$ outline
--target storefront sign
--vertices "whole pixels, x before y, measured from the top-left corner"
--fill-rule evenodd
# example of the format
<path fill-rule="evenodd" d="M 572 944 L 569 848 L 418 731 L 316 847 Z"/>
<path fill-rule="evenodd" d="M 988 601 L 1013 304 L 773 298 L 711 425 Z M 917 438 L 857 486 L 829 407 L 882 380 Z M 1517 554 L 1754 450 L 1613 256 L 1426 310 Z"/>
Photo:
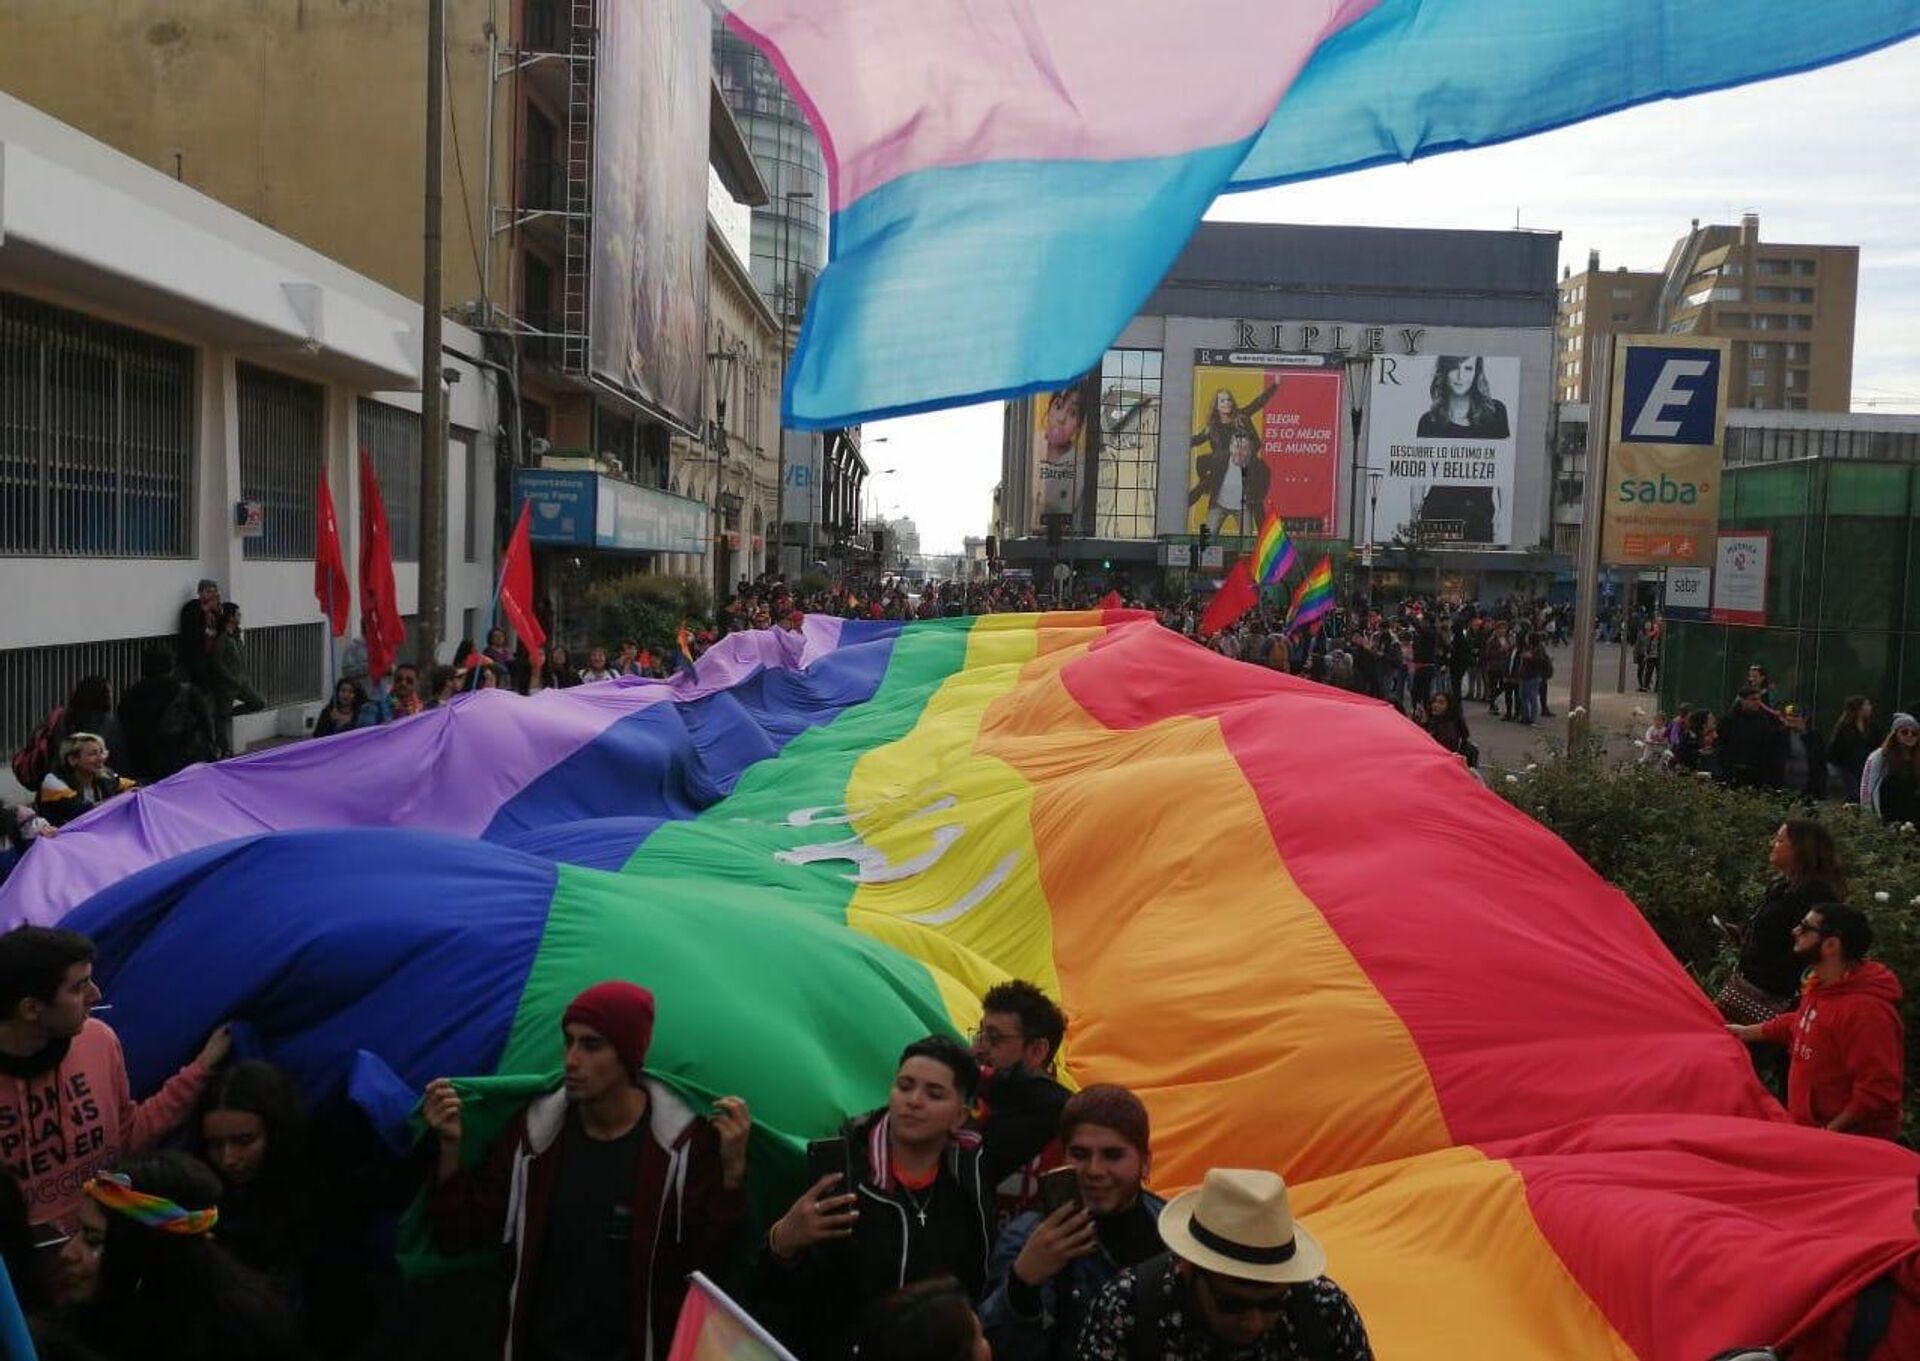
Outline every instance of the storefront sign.
<path fill-rule="evenodd" d="M 703 502 L 584 471 L 526 469 L 514 473 L 513 503 L 531 502 L 531 540 L 538 547 L 589 547 L 619 551 L 703 554 L 707 551 L 708 508 Z"/>
<path fill-rule="evenodd" d="M 1717 539 L 1716 567 L 1713 574 L 1711 618 L 1716 622 L 1760 626 L 1766 624 L 1767 580 L 1770 534 L 1763 531 L 1747 532 L 1722 532 Z"/>
<path fill-rule="evenodd" d="M 1694 338 L 1622 336 L 1616 342 L 1601 552 L 1603 562 L 1630 566 L 1705 565 L 1718 525 L 1727 382 L 1726 341 Z"/>
<path fill-rule="evenodd" d="M 1710 617 L 1713 570 L 1706 567 L 1672 567 L 1667 569 L 1663 606 L 1663 615 L 1669 620 L 1706 620 Z"/>
<path fill-rule="evenodd" d="M 1348 352 L 1375 354 L 1391 353 L 1417 355 L 1427 328 L 1320 323 L 1316 322 L 1295 323 L 1237 320 L 1232 349 L 1236 350 L 1294 354 L 1309 353 L 1342 354 Z"/>

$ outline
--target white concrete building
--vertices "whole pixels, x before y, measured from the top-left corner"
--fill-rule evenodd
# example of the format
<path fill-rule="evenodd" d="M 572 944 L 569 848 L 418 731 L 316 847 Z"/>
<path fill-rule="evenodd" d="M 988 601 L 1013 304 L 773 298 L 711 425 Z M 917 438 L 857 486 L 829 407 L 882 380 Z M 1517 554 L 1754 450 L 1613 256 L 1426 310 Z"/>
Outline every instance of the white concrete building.
<path fill-rule="evenodd" d="M 399 605 L 409 618 L 417 611 L 420 429 L 419 307 L 407 299 L 9 97 L 0 94 L 0 654 L 0 742 L 10 751 L 83 674 L 106 674 L 119 691 L 136 678 L 142 649 L 170 644 L 179 608 L 205 576 L 244 608 L 251 677 L 271 707 L 236 723 L 236 746 L 306 731 L 327 687 L 331 659 L 314 587 L 314 492 L 323 473 L 334 501 L 356 605 L 346 641 L 358 636 L 359 448 L 372 453 L 393 532 Z M 450 372 L 446 629 L 454 637 L 485 627 L 495 571 L 496 380 L 474 333 L 446 324 L 444 368 Z"/>

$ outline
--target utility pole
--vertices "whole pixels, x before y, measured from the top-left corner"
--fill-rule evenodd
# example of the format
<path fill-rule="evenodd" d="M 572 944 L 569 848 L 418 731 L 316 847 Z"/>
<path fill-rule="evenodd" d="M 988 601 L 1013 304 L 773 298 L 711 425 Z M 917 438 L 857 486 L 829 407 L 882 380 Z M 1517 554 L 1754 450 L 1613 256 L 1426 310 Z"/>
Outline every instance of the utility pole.
<path fill-rule="evenodd" d="M 1583 508 L 1576 575 L 1576 604 L 1569 698 L 1569 746 L 1578 748 L 1591 731 L 1591 704 L 1604 506 L 1603 484 L 1606 478 L 1611 434 L 1613 346 L 1609 343 L 1599 346 L 1590 393 Z"/>
<path fill-rule="evenodd" d="M 446 490 L 445 387 L 442 372 L 442 257 L 445 0 L 427 0 L 427 59 L 421 356 L 421 452 L 418 541 L 419 546 L 416 656 L 429 667 L 438 660 L 438 647 L 444 634 L 446 585 Z"/>

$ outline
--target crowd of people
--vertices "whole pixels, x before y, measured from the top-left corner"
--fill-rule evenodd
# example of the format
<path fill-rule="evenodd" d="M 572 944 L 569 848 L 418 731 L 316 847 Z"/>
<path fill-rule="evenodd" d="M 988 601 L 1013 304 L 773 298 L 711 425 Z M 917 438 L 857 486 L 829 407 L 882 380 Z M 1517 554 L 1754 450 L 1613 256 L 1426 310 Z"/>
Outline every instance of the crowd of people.
<path fill-rule="evenodd" d="M 747 1178 L 758 1153 L 749 1101 L 729 1094 L 700 1109 L 647 1070 L 658 1006 L 648 988 L 614 978 L 585 989 L 567 1006 L 552 1038 L 561 1084 L 525 1105 L 490 1144 L 472 1148 L 461 1082 L 436 1078 L 421 1095 L 426 1138 L 398 1170 L 442 1253 L 499 1252 L 495 1339 L 475 1354 L 604 1359 L 666 1356 L 693 1271 L 727 1283 L 798 1357 L 892 1361 L 1249 1357 L 1259 1361 L 1363 1361 L 1371 1355 L 1364 1325 L 1312 1234 L 1292 1218 L 1285 1179 L 1269 1169 L 1214 1169 L 1198 1187 L 1166 1200 L 1146 1189 L 1154 1154 L 1147 1106 L 1127 1088 L 1097 1084 L 1069 1094 L 1055 1070 L 1068 1019 L 1038 986 L 1010 980 L 989 991 L 971 1045 L 938 1033 L 907 1044 L 879 1104 L 808 1148 L 806 1186 L 756 1240 L 748 1232 Z M 368 1255 L 377 1203 L 353 1191 L 289 1078 L 261 1059 L 234 1062 L 225 1026 L 147 1101 L 132 1101 L 119 1037 L 101 1017 L 92 942 L 70 931 L 27 926 L 0 937 L 0 1249 L 45 1357 L 187 1361 L 377 1355 L 383 1299 Z"/>
<path fill-rule="evenodd" d="M 807 1151 L 807 1185 L 750 1241 L 747 1179 L 758 1160 L 749 1092 L 698 1108 L 647 1071 L 657 1003 L 638 982 L 608 979 L 575 997 L 553 1038 L 562 1084 L 530 1103 L 484 1148 L 469 1134 L 463 1083 L 438 1078 L 421 1093 L 426 1138 L 410 1159 L 394 1159 L 361 1129 L 307 1114 L 289 1077 L 258 1058 L 233 1063 L 224 1027 L 152 1097 L 133 1101 L 117 1035 L 100 1016 L 91 942 L 68 931 L 23 926 L 0 943 L 0 1245 L 48 1356 L 232 1358 L 369 1355 L 387 1320 L 406 1313 L 391 1272 L 390 1222 L 417 1194 L 439 1251 L 504 1253 L 497 1335 L 515 1354 L 549 1359 L 664 1356 L 693 1271 L 727 1282 L 800 1358 L 895 1358 L 1341 1358 L 1371 1356 L 1365 1327 L 1273 1170 L 1220 1168 L 1171 1201 L 1148 1190 L 1154 1150 L 1147 1107 L 1131 1090 L 1102 1084 L 1069 1094 L 1055 1070 L 1069 1020 L 1040 988 L 1015 980 L 989 992 L 971 1046 L 934 1034 L 905 1047 L 888 1090 Z M 1795 1121 L 1869 1137 L 1897 1137 L 1905 1082 L 1899 980 L 1871 956 L 1872 925 L 1852 906 L 1830 834 L 1817 820 L 1785 822 L 1769 850 L 1774 879 L 1750 920 L 1729 928 L 1739 965 L 1715 1002 Z M 1387 610 L 1349 606 L 1308 636 L 1259 610 L 1207 643 L 1226 656 L 1339 684 L 1393 704 L 1471 765 L 1470 706 L 1524 724 L 1544 711 L 1545 681 L 1571 622 L 1563 608 L 1515 598 L 1484 609 L 1413 600 Z M 407 717 L 471 688 L 539 689 L 668 670 L 735 629 L 800 628 L 807 613 L 896 620 L 1039 608 L 1031 585 L 850 579 L 801 594 L 774 576 L 740 584 L 710 632 L 686 631 L 668 662 L 632 642 L 589 647 L 579 672 L 565 650 L 512 650 L 498 630 L 454 668 L 399 665 L 379 688 L 346 677 L 315 727 L 324 734 Z M 203 582 L 197 622 L 117 705 L 97 677 L 78 686 L 39 798 L 27 813 L 48 834 L 141 776 L 158 779 L 154 716 L 185 712 L 202 760 L 220 753 L 207 667 L 241 665 L 239 617 Z M 1791 713 L 1756 666 L 1727 717 L 1685 715 L 1647 742 L 1661 759 L 1740 783 L 1775 784 L 1792 772 Z M 1910 808 L 1920 723 L 1898 714 L 1883 739 L 1861 701 L 1818 755 L 1878 810 Z M 1196 636 L 1200 601 L 1159 608 L 1164 626 Z"/>
<path fill-rule="evenodd" d="M 755 1237 L 747 1182 L 763 1158 L 748 1092 L 698 1105 L 648 1070 L 659 1003 L 640 982 L 612 978 L 582 990 L 562 1012 L 552 1040 L 559 1085 L 525 1104 L 491 1140 L 468 1127 L 469 1088 L 456 1077 L 433 1079 L 420 1095 L 424 1137 L 407 1158 L 376 1151 L 348 1125 L 305 1112 L 292 1080 L 260 1058 L 235 1061 L 225 1026 L 147 1100 L 133 1101 L 119 1037 L 103 1018 L 91 941 L 70 931 L 28 926 L 0 938 L 0 1250 L 46 1357 L 204 1361 L 403 1354 L 591 1358 L 666 1356 L 694 1271 L 725 1284 L 801 1361 L 1128 1361 L 1132 1358 L 1360 1361 L 1373 1355 L 1359 1311 L 1330 1274 L 1325 1248 L 1292 1216 L 1285 1178 L 1273 1169 L 1219 1168 L 1171 1199 L 1151 1190 L 1154 1142 L 1148 1106 L 1127 1087 L 1097 1083 L 1069 1093 L 1056 1071 L 1070 1019 L 1038 985 L 1011 979 L 987 991 L 970 1044 L 935 1033 L 904 1046 L 887 1088 L 806 1150 L 805 1173 Z M 1739 966 L 1715 1003 L 1795 1122 L 1870 1138 L 1897 1138 L 1905 1088 L 1899 981 L 1872 956 L 1872 924 L 1852 906 L 1831 835 L 1818 820 L 1782 823 L 1767 853 L 1772 878 L 1749 920 L 1729 927 Z M 434 1246 L 451 1260 L 478 1251 L 498 1259 L 498 1274 L 478 1276 L 477 1314 L 495 1321 L 469 1352 L 391 1341 L 407 1297 L 385 1269 L 389 1222 L 417 1196 Z"/>

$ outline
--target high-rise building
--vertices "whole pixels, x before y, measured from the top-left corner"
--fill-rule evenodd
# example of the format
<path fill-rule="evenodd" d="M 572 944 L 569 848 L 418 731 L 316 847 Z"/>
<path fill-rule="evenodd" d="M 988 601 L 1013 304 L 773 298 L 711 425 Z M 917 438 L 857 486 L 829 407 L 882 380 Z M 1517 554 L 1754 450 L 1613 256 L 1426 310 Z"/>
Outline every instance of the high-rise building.
<path fill-rule="evenodd" d="M 1576 276 L 1564 267 L 1558 295 L 1554 368 L 1555 399 L 1562 402 L 1587 402 L 1598 356 L 1615 334 L 1631 334 L 1650 330 L 1664 275 L 1659 272 L 1630 271 L 1623 266 L 1603 272 L 1598 249 L 1590 251 L 1586 270 Z"/>
<path fill-rule="evenodd" d="M 1752 409 L 1847 411 L 1850 405 L 1859 259 L 1859 247 L 1763 242 L 1758 214 L 1748 212 L 1737 225 L 1695 223 L 1674 246 L 1664 269 L 1657 273 L 1599 270 L 1597 251 L 1590 255 L 1588 271 L 1561 278 L 1556 340 L 1555 391 L 1558 401 L 1588 402 L 1598 349 L 1613 333 L 1630 332 L 1720 337 L 1730 341 L 1728 405 Z"/>
<path fill-rule="evenodd" d="M 774 66 L 760 50 L 716 19 L 713 26 L 713 68 L 715 80 L 769 190 L 768 199 L 752 213 L 752 271 L 757 286 L 783 324 L 790 358 L 814 281 L 827 264 L 829 207 L 826 161 L 817 136 Z M 824 557 L 848 558 L 856 530 L 857 508 L 868 468 L 860 449 L 858 430 L 784 431 L 781 525 L 789 572 Z"/>

